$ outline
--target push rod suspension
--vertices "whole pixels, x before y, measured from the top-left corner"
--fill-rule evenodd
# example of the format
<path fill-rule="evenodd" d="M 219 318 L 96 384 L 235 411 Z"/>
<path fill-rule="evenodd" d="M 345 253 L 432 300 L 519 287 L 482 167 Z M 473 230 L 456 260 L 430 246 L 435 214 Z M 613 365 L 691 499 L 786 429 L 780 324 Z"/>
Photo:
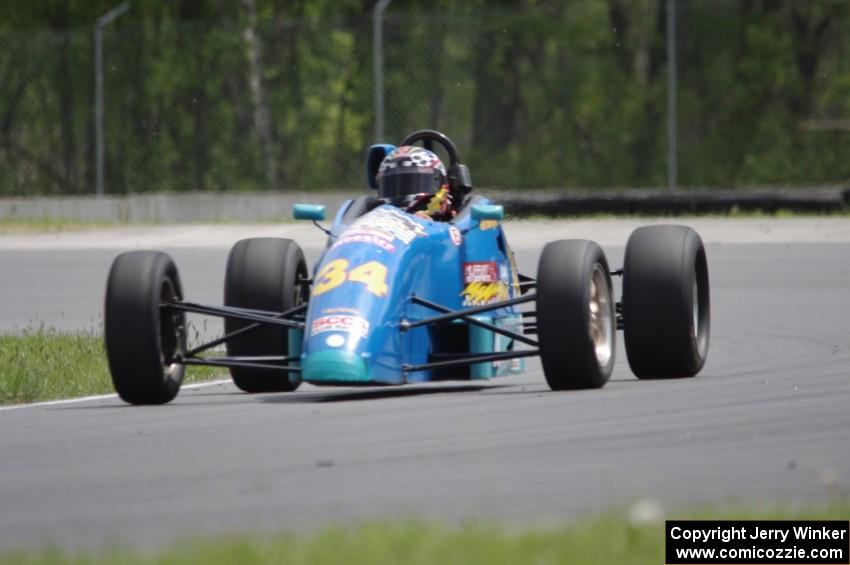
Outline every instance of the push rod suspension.
<path fill-rule="evenodd" d="M 531 277 L 521 274 L 518 275 L 520 291 L 524 294 L 531 289 L 536 288 L 537 284 L 537 280 Z"/>
<path fill-rule="evenodd" d="M 275 325 L 298 329 L 304 328 L 304 323 L 288 319 L 280 318 L 281 314 L 272 312 L 265 313 L 259 313 L 262 311 L 250 311 L 242 309 L 230 307 L 209 306 L 187 302 L 176 302 L 172 303 L 161 304 L 161 308 L 172 310 L 201 314 L 211 316 L 244 320 L 256 322 L 263 324 Z"/>
<path fill-rule="evenodd" d="M 488 330 L 534 347 L 539 346 L 538 342 L 532 339 L 528 338 L 521 334 L 465 315 L 459 318 L 469 323 Z M 413 302 L 443 313 L 452 313 L 452 310 L 446 307 L 415 296 L 412 297 Z"/>
<path fill-rule="evenodd" d="M 243 368 L 273 370 L 286 373 L 295 372 L 300 372 L 302 368 L 278 364 L 244 361 L 239 358 L 217 358 L 213 359 L 193 358 L 185 358 L 177 361 L 185 365 L 204 366 L 235 368 Z"/>
<path fill-rule="evenodd" d="M 218 346 L 238 337 L 242 336 L 255 331 L 263 327 L 263 322 L 256 322 L 249 325 L 229 333 L 207 343 L 197 346 L 186 353 L 186 357 L 193 357 L 200 353 Z M 278 314 L 274 317 L 283 319 L 293 317 L 301 313 L 307 309 L 307 304 L 305 303 Z"/>
<path fill-rule="evenodd" d="M 407 321 L 402 321 L 400 329 L 404 331 L 417 327 L 430 324 L 450 321 L 462 318 L 483 312 L 487 312 L 508 306 L 530 302 L 536 300 L 536 294 L 529 294 L 524 296 L 458 311 L 449 311 L 449 313 L 419 320 L 413 322 Z M 423 300 L 414 296 L 413 300 Z"/>
<path fill-rule="evenodd" d="M 402 372 L 413 372 L 434 369 L 460 367 L 471 365 L 476 363 L 493 361 L 506 360 L 517 358 L 536 356 L 540 354 L 538 349 L 531 350 L 513 351 L 480 355 L 472 355 L 462 358 L 454 360 L 442 361 L 417 365 L 402 365 Z"/>

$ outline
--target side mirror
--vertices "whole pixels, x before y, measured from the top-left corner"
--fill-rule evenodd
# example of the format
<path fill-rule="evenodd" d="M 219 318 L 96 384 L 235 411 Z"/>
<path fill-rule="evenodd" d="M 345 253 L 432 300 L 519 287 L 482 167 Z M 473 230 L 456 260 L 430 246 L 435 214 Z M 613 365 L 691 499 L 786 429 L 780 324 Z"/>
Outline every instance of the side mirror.
<path fill-rule="evenodd" d="M 293 209 L 293 217 L 297 220 L 308 220 L 319 221 L 325 219 L 326 208 L 324 205 L 306 204 L 294 204 Z"/>
<path fill-rule="evenodd" d="M 471 211 L 471 215 L 474 220 L 482 221 L 483 220 L 492 220 L 499 221 L 504 219 L 504 209 L 502 205 L 473 205 Z"/>

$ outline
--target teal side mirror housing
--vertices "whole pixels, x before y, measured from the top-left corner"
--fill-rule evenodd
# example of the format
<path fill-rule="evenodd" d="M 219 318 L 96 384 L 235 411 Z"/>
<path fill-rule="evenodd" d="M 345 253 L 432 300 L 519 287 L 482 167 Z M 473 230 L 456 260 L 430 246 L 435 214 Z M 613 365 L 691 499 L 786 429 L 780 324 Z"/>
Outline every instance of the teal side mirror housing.
<path fill-rule="evenodd" d="M 294 204 L 293 209 L 293 217 L 297 220 L 312 220 L 317 221 L 325 219 L 326 209 L 325 205 L 305 204 Z"/>
<path fill-rule="evenodd" d="M 504 219 L 504 209 L 502 205 L 472 205 L 471 215 L 474 220 L 495 220 L 499 221 Z"/>

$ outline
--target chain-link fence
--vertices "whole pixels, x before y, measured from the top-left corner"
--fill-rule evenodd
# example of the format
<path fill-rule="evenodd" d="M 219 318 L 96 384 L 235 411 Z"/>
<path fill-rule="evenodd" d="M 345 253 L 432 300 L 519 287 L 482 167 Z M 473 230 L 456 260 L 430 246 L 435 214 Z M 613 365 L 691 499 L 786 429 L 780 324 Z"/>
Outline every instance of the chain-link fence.
<path fill-rule="evenodd" d="M 665 0 L 588 0 L 584 2 L 549 2 L 532 9 L 490 11 L 470 8 L 424 15 L 387 10 L 383 19 L 385 142 L 397 142 L 408 132 L 423 128 L 441 129 L 455 140 L 478 186 L 514 188 L 666 186 L 667 180 L 667 16 Z M 105 187 L 107 195 L 151 191 L 362 188 L 364 149 L 375 140 L 372 14 L 340 19 L 283 19 L 204 24 L 124 17 L 103 30 Z M 850 178 L 850 33 L 850 2 L 833 0 L 676 0 L 678 175 L 679 185 L 722 186 L 837 183 Z M 94 65 L 92 28 L 63 32 L 0 32 L 0 194 L 91 194 L 95 191 Z"/>

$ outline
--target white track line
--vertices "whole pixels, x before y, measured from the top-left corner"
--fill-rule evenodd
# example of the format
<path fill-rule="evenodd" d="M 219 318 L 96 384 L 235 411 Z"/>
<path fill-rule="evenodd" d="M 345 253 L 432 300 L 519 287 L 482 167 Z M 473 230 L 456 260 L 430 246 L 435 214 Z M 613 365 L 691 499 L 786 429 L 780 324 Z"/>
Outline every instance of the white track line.
<path fill-rule="evenodd" d="M 92 401 L 118 398 L 117 394 L 102 395 L 82 397 L 51 401 L 39 402 L 35 403 L 0 406 L 0 412 L 20 409 L 53 406 L 80 403 Z M 220 380 L 189 384 L 181 387 L 181 390 L 203 388 L 216 385 L 228 383 L 229 379 Z"/>

